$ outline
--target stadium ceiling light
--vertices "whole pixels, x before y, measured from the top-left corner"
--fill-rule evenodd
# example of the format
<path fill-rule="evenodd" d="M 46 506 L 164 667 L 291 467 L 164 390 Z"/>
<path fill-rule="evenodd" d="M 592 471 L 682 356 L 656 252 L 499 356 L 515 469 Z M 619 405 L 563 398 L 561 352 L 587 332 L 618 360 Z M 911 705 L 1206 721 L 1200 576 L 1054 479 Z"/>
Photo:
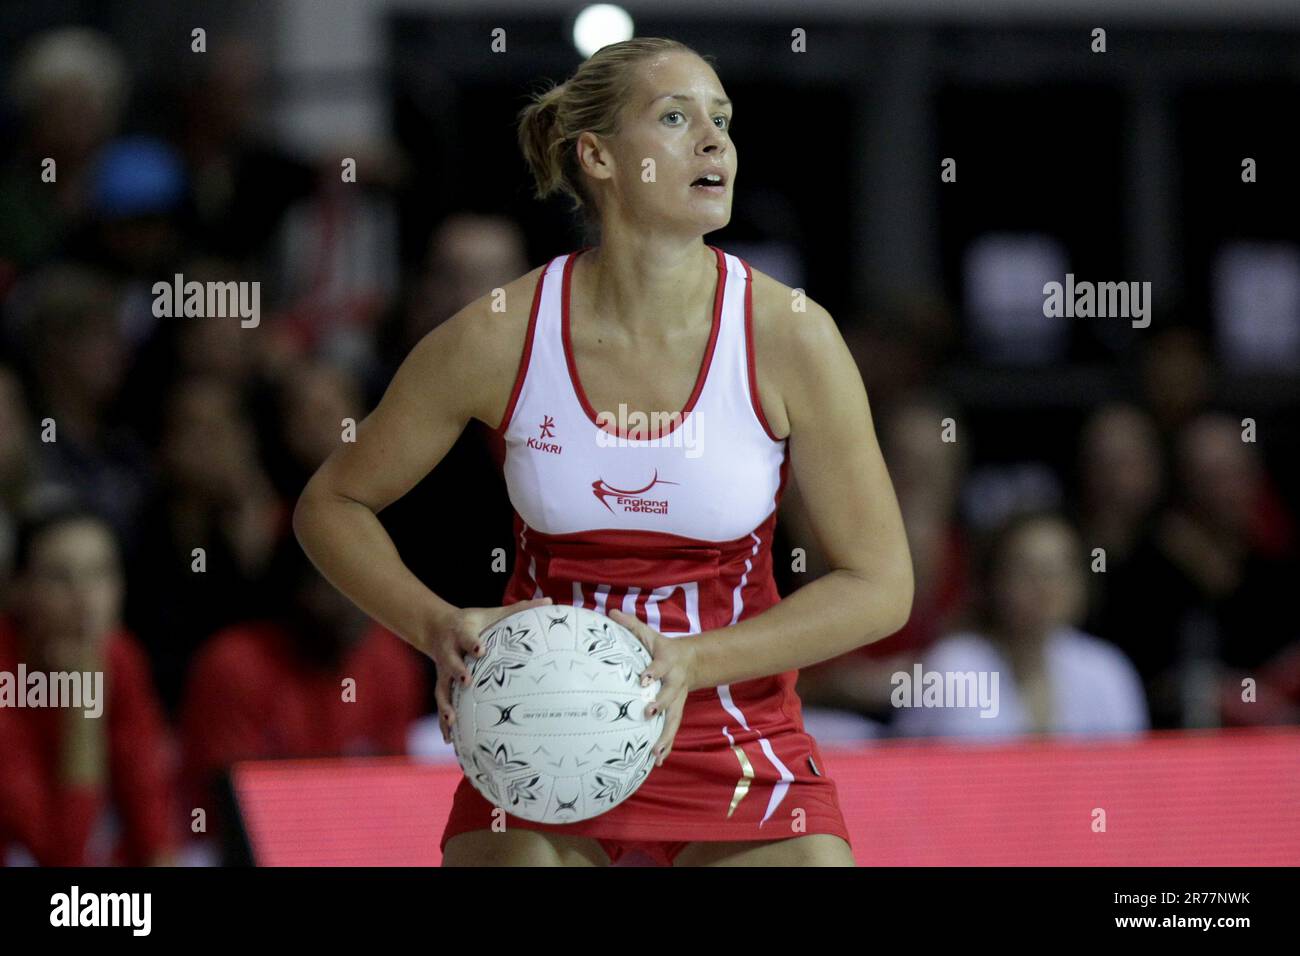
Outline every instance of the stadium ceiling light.
<path fill-rule="evenodd" d="M 631 16 L 624 8 L 613 4 L 595 4 L 585 8 L 575 17 L 573 29 L 573 43 L 584 58 L 589 57 L 604 46 L 634 37 L 634 28 Z"/>

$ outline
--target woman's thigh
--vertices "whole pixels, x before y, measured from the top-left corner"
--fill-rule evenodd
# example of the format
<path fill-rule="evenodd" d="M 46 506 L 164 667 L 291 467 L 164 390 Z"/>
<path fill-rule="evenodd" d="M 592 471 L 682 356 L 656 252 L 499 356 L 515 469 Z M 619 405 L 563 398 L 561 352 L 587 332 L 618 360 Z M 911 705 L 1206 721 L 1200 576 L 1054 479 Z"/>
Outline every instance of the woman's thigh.
<path fill-rule="evenodd" d="M 834 834 L 810 834 L 801 836 L 769 841 L 751 841 L 719 842 L 697 841 L 683 848 L 673 861 L 675 866 L 856 866 L 849 843 Z"/>
<path fill-rule="evenodd" d="M 458 834 L 447 841 L 442 866 L 609 866 L 610 858 L 594 838 L 554 834 L 516 828 L 498 832 L 487 829 L 469 831 Z"/>

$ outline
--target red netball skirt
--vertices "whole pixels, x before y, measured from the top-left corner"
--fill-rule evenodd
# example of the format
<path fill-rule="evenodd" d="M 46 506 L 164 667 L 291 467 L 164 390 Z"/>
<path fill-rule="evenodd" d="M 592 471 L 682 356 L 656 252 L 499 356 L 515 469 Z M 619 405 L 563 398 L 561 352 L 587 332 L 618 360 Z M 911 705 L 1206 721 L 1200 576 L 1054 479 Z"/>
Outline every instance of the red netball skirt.
<path fill-rule="evenodd" d="M 665 866 L 691 841 L 770 841 L 818 833 L 833 834 L 852 844 L 839 805 L 835 782 L 825 775 L 824 762 L 815 740 L 804 731 L 798 698 L 793 692 L 793 673 L 735 685 L 735 697 L 730 686 L 698 690 L 688 695 L 679 729 L 664 765 L 652 768 L 642 785 L 618 806 L 594 818 L 569 824 L 543 824 L 505 814 L 505 827 L 595 838 L 616 864 L 621 856 L 638 849 Z M 495 807 L 462 776 L 440 844 L 444 852 L 448 839 L 461 833 L 493 827 Z"/>

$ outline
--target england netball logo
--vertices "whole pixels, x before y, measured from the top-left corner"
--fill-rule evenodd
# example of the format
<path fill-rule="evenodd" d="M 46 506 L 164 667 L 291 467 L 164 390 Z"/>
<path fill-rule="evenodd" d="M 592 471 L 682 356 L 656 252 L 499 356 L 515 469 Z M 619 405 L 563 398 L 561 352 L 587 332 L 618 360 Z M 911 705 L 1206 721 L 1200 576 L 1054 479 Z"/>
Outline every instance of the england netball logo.
<path fill-rule="evenodd" d="M 592 483 L 594 496 L 612 513 L 616 513 L 608 499 L 613 498 L 614 503 L 625 513 L 645 513 L 667 515 L 669 504 L 666 499 L 655 499 L 642 497 L 658 484 L 674 485 L 679 483 L 658 478 L 657 469 L 651 481 L 642 488 L 627 490 L 615 488 L 607 484 L 602 478 Z"/>

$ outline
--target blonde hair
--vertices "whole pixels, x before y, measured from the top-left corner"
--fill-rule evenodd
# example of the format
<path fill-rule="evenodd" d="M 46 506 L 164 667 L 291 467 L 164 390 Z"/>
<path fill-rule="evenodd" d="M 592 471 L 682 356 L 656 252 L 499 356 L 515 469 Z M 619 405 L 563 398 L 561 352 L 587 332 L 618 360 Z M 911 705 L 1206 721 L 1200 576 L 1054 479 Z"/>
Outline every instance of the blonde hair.
<path fill-rule="evenodd" d="M 532 96 L 532 102 L 518 113 L 518 142 L 535 184 L 534 197 L 541 200 L 561 191 L 573 200 L 572 212 L 582 211 L 589 226 L 595 224 L 597 212 L 594 196 L 585 182 L 577 160 L 575 144 L 579 135 L 586 130 L 605 137 L 616 135 L 620 128 L 621 110 L 632 92 L 639 63 L 665 53 L 680 52 L 693 54 L 712 64 L 712 56 L 703 56 L 681 42 L 665 38 L 636 38 L 604 46 L 581 64 L 573 76 Z"/>

